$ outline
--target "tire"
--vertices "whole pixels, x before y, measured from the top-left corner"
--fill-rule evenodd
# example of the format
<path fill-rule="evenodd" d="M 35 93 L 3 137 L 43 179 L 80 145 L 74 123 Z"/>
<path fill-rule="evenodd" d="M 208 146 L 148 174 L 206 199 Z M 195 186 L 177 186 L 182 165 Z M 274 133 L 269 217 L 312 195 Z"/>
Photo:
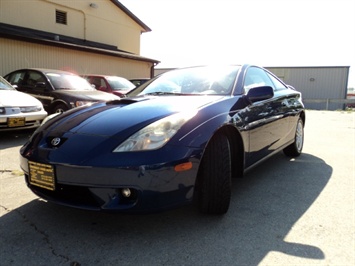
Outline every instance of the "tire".
<path fill-rule="evenodd" d="M 64 104 L 60 103 L 60 104 L 55 105 L 53 109 L 53 112 L 51 113 L 62 113 L 66 111 L 67 110 L 68 110 L 67 106 Z"/>
<path fill-rule="evenodd" d="M 300 118 L 299 118 L 296 126 L 296 130 L 294 140 L 294 142 L 285 148 L 283 151 L 286 156 L 292 157 L 296 157 L 300 155 L 302 151 L 303 147 L 304 139 L 304 127 L 303 120 Z"/>
<path fill-rule="evenodd" d="M 229 207 L 231 195 L 231 158 L 230 145 L 227 137 L 222 134 L 218 134 L 211 140 L 206 149 L 202 160 L 199 173 L 198 193 L 198 207 L 201 212 L 209 214 L 223 214 L 227 212 Z"/>

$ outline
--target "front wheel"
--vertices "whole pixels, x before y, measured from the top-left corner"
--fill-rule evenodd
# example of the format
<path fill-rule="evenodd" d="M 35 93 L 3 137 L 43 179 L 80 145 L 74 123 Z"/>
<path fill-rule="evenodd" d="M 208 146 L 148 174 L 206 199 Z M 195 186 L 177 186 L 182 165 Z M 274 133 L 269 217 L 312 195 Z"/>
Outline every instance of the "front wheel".
<path fill-rule="evenodd" d="M 222 214 L 226 213 L 229 207 L 231 195 L 231 153 L 230 144 L 227 137 L 221 133 L 212 138 L 205 151 L 199 171 L 198 196 L 198 205 L 201 212 L 211 214 Z"/>
<path fill-rule="evenodd" d="M 303 148 L 304 138 L 304 127 L 303 120 L 300 118 L 299 118 L 297 123 L 295 135 L 294 142 L 285 148 L 283 151 L 286 156 L 295 157 L 299 156 L 301 153 Z"/>
<path fill-rule="evenodd" d="M 68 111 L 68 108 L 65 104 L 61 103 L 56 105 L 55 106 L 53 109 L 53 113 L 62 113 L 66 111 L 67 109 Z"/>

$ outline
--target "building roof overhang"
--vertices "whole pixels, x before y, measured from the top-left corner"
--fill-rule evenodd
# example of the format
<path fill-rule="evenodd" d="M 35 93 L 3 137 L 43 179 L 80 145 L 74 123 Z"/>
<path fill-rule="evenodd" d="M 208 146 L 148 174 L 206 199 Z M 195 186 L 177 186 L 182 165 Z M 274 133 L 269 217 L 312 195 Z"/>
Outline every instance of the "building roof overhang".
<path fill-rule="evenodd" d="M 143 33 L 144 32 L 149 32 L 152 30 L 137 17 L 128 9 L 122 4 L 118 1 L 116 0 L 112 0 L 110 1 L 114 4 L 124 12 L 134 21 L 144 29 Z"/>
<path fill-rule="evenodd" d="M 155 65 L 161 63 L 158 60 L 152 59 L 135 54 L 125 51 L 117 49 L 115 46 L 81 39 L 75 38 L 54 33 L 41 31 L 28 28 L 21 27 L 8 24 L 0 23 L 0 37 L 5 38 L 41 44 L 51 46 L 64 48 L 73 50 L 77 50 L 100 54 L 125 58 L 133 60 L 149 62 L 155 64 Z"/>

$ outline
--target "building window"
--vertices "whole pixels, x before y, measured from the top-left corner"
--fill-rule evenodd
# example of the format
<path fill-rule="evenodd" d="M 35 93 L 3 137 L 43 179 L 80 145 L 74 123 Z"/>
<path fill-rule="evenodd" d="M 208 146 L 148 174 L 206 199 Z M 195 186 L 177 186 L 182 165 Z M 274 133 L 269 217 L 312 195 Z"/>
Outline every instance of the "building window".
<path fill-rule="evenodd" d="M 56 10 L 56 23 L 61 24 L 67 25 L 67 13 L 62 11 Z"/>

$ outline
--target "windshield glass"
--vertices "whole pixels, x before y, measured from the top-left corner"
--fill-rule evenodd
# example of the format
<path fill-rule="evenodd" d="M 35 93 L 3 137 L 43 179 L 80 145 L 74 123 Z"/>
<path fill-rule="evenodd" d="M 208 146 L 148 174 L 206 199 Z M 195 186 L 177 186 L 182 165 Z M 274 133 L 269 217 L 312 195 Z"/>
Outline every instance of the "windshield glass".
<path fill-rule="evenodd" d="M 5 79 L 0 76 L 0 90 L 15 90 Z"/>
<path fill-rule="evenodd" d="M 135 86 L 135 85 L 128 80 L 125 79 L 120 77 L 108 77 L 107 80 L 113 90 L 130 90 L 136 87 Z"/>
<path fill-rule="evenodd" d="M 198 95 L 202 94 L 207 95 L 211 94 L 226 95 L 231 94 L 237 74 L 239 70 L 240 66 L 220 66 L 218 67 L 198 67 L 175 70 L 163 74 L 145 86 L 144 85 L 138 89 L 128 94 L 128 96 L 154 94 L 156 95 L 167 94 Z"/>
<path fill-rule="evenodd" d="M 56 90 L 64 89 L 67 90 L 95 90 L 84 78 L 74 75 L 58 73 L 46 73 L 47 76 Z"/>

